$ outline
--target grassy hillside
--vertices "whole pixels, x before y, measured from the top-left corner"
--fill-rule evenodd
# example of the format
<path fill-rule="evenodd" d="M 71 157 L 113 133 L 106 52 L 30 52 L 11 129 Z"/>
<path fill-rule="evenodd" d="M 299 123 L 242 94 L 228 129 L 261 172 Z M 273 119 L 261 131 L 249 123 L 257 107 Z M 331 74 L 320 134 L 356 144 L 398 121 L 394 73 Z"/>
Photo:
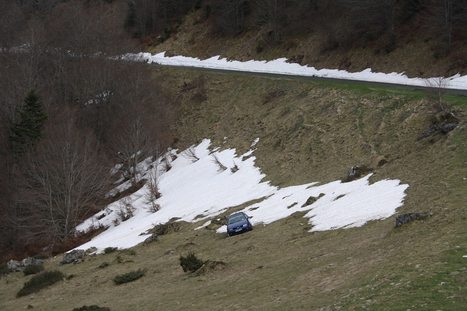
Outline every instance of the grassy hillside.
<path fill-rule="evenodd" d="M 313 181 L 326 182 L 343 178 L 351 166 L 364 164 L 376 168 L 373 180 L 398 179 L 410 185 L 404 206 L 397 212 L 428 212 L 433 214 L 428 220 L 414 222 L 395 229 L 394 218 L 372 222 L 360 228 L 310 233 L 307 221 L 299 214 L 267 226 L 258 226 L 250 233 L 230 238 L 206 229 L 193 231 L 199 224 L 183 224 L 180 231 L 161 236 L 159 241 L 136 247 L 133 252 L 123 251 L 92 257 L 77 265 L 59 266 L 60 257 L 46 262 L 47 270 L 59 270 L 72 277 L 30 296 L 15 298 L 16 294 L 30 277 L 16 272 L 0 279 L 0 310 L 21 310 L 30 305 L 36 310 L 71 310 L 76 307 L 95 304 L 115 310 L 435 310 L 465 310 L 467 306 L 467 258 L 467 222 L 465 204 L 467 200 L 467 134 L 465 117 L 458 128 L 446 135 L 436 135 L 420 140 L 416 140 L 430 125 L 435 112 L 426 94 L 416 91 L 319 81 L 261 77 L 252 75 L 200 72 L 196 70 L 154 67 L 153 77 L 180 95 L 180 118 L 172 127 L 177 138 L 176 147 L 183 148 L 207 137 L 219 146 L 236 147 L 239 153 L 247 150 L 254 139 L 260 137 L 256 152 L 257 164 L 274 184 L 283 186 Z M 178 263 L 179 257 L 193 250 L 203 260 L 221 261 L 226 264 L 195 276 L 184 273 Z M 131 283 L 116 286 L 112 280 L 116 275 L 144 268 L 145 276 Z M 450 100 L 457 115 L 466 115 L 466 98 L 452 96 Z M 387 163 L 378 167 L 383 157 Z M 106 261 L 107 267 L 99 268 Z"/>

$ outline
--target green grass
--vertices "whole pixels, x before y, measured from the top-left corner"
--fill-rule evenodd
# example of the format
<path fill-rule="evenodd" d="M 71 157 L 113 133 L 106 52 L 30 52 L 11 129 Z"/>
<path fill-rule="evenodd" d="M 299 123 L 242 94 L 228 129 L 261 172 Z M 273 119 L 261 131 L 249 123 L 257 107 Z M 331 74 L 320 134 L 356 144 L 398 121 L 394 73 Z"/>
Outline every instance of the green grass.
<path fill-rule="evenodd" d="M 448 95 L 444 95 L 444 99 L 449 103 L 455 106 L 466 106 L 467 104 L 467 96 L 446 94 Z"/>
<path fill-rule="evenodd" d="M 418 100 L 431 97 L 429 90 L 409 86 L 393 85 L 389 85 L 374 83 L 369 83 L 362 81 L 353 81 L 335 80 L 323 78 L 307 77 L 300 77 L 280 76 L 268 74 L 225 71 L 199 68 L 182 68 L 172 67 L 171 69 L 175 71 L 185 71 L 194 74 L 219 75 L 223 76 L 227 75 L 235 77 L 259 77 L 263 79 L 268 79 L 272 81 L 276 81 L 280 80 L 287 81 L 305 82 L 319 87 L 350 91 L 355 94 L 362 95 L 372 95 L 380 97 L 393 96 L 402 96 L 410 100 Z M 442 95 L 447 103 L 457 106 L 467 105 L 467 95 L 455 94 L 456 91 Z"/>

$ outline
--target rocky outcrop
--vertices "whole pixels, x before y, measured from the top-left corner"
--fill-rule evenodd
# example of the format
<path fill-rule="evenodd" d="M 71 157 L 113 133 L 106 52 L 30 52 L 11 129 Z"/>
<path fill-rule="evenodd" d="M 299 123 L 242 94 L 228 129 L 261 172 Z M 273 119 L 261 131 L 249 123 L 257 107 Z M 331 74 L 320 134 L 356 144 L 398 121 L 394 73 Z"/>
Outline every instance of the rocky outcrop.
<path fill-rule="evenodd" d="M 26 258 L 21 261 L 11 260 L 7 262 L 7 269 L 11 272 L 21 272 L 29 266 L 37 266 L 43 264 L 44 260 L 31 257 L 27 257 L 29 258 Z"/>
<path fill-rule="evenodd" d="M 63 258 L 60 264 L 71 264 L 71 263 L 75 264 L 81 262 L 84 258 L 86 254 L 85 250 L 81 250 L 77 249 L 79 250 L 74 250 L 68 253 L 65 253 Z"/>

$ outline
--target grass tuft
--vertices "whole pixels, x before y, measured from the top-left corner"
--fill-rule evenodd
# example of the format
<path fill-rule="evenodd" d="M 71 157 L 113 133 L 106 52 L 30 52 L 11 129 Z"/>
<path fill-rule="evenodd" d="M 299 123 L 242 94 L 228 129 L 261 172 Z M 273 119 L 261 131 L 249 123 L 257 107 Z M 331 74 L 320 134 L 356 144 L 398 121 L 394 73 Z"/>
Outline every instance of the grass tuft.
<path fill-rule="evenodd" d="M 95 305 L 93 305 L 87 306 L 86 305 L 78 308 L 75 308 L 71 311 L 110 311 L 110 309 L 106 307 L 102 307 Z"/>
<path fill-rule="evenodd" d="M 205 262 L 196 257 L 196 256 L 192 251 L 185 256 L 180 256 L 179 261 L 180 259 L 180 265 L 182 268 L 184 272 L 194 272 L 201 268 Z"/>
<path fill-rule="evenodd" d="M 117 285 L 132 282 L 144 276 L 145 272 L 143 270 L 139 269 L 139 270 L 129 272 L 124 274 L 118 275 L 113 279 L 114 283 Z"/>
<path fill-rule="evenodd" d="M 104 250 L 104 254 L 109 254 L 114 252 L 118 250 L 118 248 L 116 247 L 106 247 Z"/>

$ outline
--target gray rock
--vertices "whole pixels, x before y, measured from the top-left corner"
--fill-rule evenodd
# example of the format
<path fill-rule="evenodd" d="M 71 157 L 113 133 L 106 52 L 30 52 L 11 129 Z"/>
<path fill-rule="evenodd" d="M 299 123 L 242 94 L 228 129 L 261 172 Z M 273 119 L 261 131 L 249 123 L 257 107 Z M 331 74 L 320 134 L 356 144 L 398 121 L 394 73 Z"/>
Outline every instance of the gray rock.
<path fill-rule="evenodd" d="M 24 270 L 24 267 L 20 261 L 12 260 L 11 260 L 7 262 L 7 267 L 9 271 L 14 272 L 19 272 Z"/>
<path fill-rule="evenodd" d="M 71 263 L 75 264 L 81 262 L 85 256 L 86 253 L 85 250 L 81 250 L 77 249 L 79 250 L 74 250 L 68 253 L 65 253 L 63 258 L 60 264 L 71 264 Z"/>
<path fill-rule="evenodd" d="M 39 265 L 43 264 L 44 260 L 38 259 L 32 257 L 28 257 L 28 258 L 23 259 L 22 262 L 23 267 L 26 267 L 32 265 Z"/>
<path fill-rule="evenodd" d="M 310 196 L 307 200 L 302 206 L 303 207 L 305 207 L 311 205 L 317 201 L 319 199 L 325 195 L 326 194 L 320 193 L 318 197 Z"/>

